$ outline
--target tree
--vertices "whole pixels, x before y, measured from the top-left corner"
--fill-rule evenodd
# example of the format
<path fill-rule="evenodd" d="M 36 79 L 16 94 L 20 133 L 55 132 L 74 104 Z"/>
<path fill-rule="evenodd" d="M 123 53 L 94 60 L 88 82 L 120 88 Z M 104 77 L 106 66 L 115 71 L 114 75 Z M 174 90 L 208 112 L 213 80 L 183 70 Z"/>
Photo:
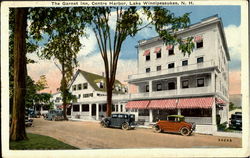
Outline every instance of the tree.
<path fill-rule="evenodd" d="M 183 15 L 179 17 L 175 17 L 173 13 L 166 9 L 161 7 L 145 7 L 141 8 L 137 7 L 96 7 L 91 9 L 91 14 L 93 18 L 91 25 L 93 29 L 104 64 L 105 70 L 106 83 L 107 95 L 107 110 L 106 112 L 107 116 L 111 116 L 112 95 L 115 79 L 118 61 L 121 49 L 123 44 L 127 37 L 131 36 L 132 37 L 136 35 L 139 31 L 145 28 L 154 26 L 156 31 L 166 44 L 170 44 L 175 45 L 179 44 L 179 49 L 185 54 L 186 53 L 190 54 L 194 48 L 194 44 L 192 42 L 192 37 L 189 37 L 184 40 L 177 36 L 176 32 L 180 29 L 186 28 L 190 22 L 188 13 Z M 115 29 L 113 33 L 109 22 L 113 13 L 116 17 Z M 145 24 L 139 12 L 143 10 L 143 14 L 147 17 L 148 23 Z"/>
<path fill-rule="evenodd" d="M 90 12 L 84 12 L 84 10 L 89 8 L 81 8 L 75 7 L 77 8 L 35 8 L 31 9 L 30 19 L 32 20 L 31 26 L 30 26 L 32 38 L 37 41 L 43 39 L 42 35 L 46 34 L 49 38 L 48 42 L 44 46 L 39 56 L 45 59 L 53 59 L 57 67 L 60 71 L 62 75 L 60 90 L 62 95 L 64 119 L 67 119 L 66 114 L 66 106 L 70 97 L 69 87 L 68 86 L 73 76 L 73 69 L 77 66 L 77 62 L 76 58 L 81 46 L 80 40 L 79 38 L 84 35 L 84 29 L 87 22 L 89 22 L 91 16 L 86 14 Z"/>
<path fill-rule="evenodd" d="M 16 10 L 15 8 L 15 13 L 14 44 L 14 48 L 13 46 L 14 52 L 14 87 L 13 96 L 14 98 L 13 105 L 12 120 L 10 132 L 10 139 L 13 140 L 20 140 L 27 139 L 26 133 L 25 130 L 25 98 L 22 96 L 25 96 L 26 90 L 26 85 L 25 81 L 26 77 L 26 40 L 25 42 L 26 36 L 27 18 L 27 14 L 28 10 L 25 8 L 17 8 Z"/>

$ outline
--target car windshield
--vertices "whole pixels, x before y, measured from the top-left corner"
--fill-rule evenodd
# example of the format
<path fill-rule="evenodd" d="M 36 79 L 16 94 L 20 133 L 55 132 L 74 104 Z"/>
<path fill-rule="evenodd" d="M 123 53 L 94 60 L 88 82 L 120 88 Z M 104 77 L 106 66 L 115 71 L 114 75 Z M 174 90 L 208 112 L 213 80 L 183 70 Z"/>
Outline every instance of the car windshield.
<path fill-rule="evenodd" d="M 242 115 L 232 115 L 231 118 L 234 119 L 242 119 Z"/>

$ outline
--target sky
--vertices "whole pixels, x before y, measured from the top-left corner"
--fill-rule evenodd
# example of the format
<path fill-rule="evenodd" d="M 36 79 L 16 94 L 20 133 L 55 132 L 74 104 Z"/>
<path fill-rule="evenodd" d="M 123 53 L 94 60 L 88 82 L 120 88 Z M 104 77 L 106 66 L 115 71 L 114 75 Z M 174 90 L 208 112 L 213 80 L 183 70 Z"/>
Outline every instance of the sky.
<path fill-rule="evenodd" d="M 217 14 L 222 20 L 231 59 L 229 66 L 229 94 L 240 94 L 240 83 L 241 53 L 241 44 L 240 31 L 241 25 L 240 6 L 173 6 L 169 6 L 165 8 L 167 8 L 177 16 L 180 16 L 185 13 L 190 13 L 191 24 L 197 23 L 203 19 Z M 135 47 L 139 40 L 151 38 L 157 36 L 156 32 L 152 29 L 148 28 L 143 30 L 142 30 L 134 37 L 128 37 L 124 43 L 122 47 L 118 63 L 117 75 L 116 78 L 123 82 L 128 79 L 128 75 L 137 73 L 136 64 L 137 66 L 137 51 Z M 85 30 L 89 34 L 88 38 L 81 38 L 81 42 L 83 46 L 78 54 L 78 61 L 80 66 L 78 68 L 101 75 L 104 71 L 103 63 L 94 34 L 89 27 Z M 28 64 L 28 73 L 33 79 L 33 80 L 37 81 L 41 75 L 46 75 L 49 87 L 49 88 L 44 91 L 54 93 L 60 85 L 61 76 L 59 71 L 55 65 L 52 61 L 46 61 L 38 59 L 35 53 L 29 55 L 29 57 L 38 61 L 36 64 Z M 111 28 L 114 28 L 115 24 L 114 21 L 110 21 Z"/>

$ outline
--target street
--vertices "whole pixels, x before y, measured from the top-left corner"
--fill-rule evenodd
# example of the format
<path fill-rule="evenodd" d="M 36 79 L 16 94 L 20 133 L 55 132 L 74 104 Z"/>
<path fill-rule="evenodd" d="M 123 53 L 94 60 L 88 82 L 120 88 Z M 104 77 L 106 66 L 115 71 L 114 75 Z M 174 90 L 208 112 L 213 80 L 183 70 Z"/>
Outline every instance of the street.
<path fill-rule="evenodd" d="M 206 135 L 197 134 L 195 133 L 190 136 L 183 136 L 178 134 L 166 133 L 154 133 L 152 129 L 138 128 L 134 130 L 124 130 L 113 128 L 101 128 L 98 122 L 91 122 L 83 121 L 85 122 L 75 121 L 48 121 L 41 118 L 35 118 L 33 122 L 33 127 L 26 128 L 27 133 L 32 133 L 50 136 L 73 146 L 77 147 L 81 149 L 98 148 L 160 148 L 187 148 L 224 147 L 241 147 L 242 140 L 239 138 L 225 137 Z"/>

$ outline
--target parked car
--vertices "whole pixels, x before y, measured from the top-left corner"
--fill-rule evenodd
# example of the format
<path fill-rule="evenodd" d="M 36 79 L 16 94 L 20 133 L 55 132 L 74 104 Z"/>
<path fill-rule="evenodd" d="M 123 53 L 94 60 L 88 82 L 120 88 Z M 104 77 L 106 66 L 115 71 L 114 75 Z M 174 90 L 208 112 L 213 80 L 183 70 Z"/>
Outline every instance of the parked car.
<path fill-rule="evenodd" d="M 153 127 L 154 131 L 158 133 L 161 132 L 170 132 L 179 133 L 183 135 L 183 136 L 187 136 L 192 134 L 192 133 L 195 129 L 196 128 L 196 124 L 195 123 L 191 123 L 185 122 L 185 117 L 181 115 L 169 115 L 166 120 L 159 120 Z"/>
<path fill-rule="evenodd" d="M 62 120 L 63 118 L 63 111 L 61 110 L 49 110 L 49 111 L 44 117 L 44 119 L 54 121 Z"/>
<path fill-rule="evenodd" d="M 103 118 L 101 122 L 100 123 L 102 127 L 111 127 L 122 128 L 123 130 L 134 129 L 136 125 L 135 120 L 135 116 L 134 114 L 122 113 L 115 113 L 111 114 L 111 117 L 109 117 Z"/>
<path fill-rule="evenodd" d="M 25 116 L 25 126 L 27 127 L 31 127 L 33 123 L 33 119 L 31 119 L 27 116 Z"/>
<path fill-rule="evenodd" d="M 242 129 L 242 114 L 236 113 L 238 114 L 234 113 L 236 114 L 232 114 L 230 120 L 229 127 L 231 128 Z"/>

